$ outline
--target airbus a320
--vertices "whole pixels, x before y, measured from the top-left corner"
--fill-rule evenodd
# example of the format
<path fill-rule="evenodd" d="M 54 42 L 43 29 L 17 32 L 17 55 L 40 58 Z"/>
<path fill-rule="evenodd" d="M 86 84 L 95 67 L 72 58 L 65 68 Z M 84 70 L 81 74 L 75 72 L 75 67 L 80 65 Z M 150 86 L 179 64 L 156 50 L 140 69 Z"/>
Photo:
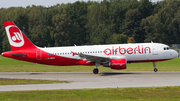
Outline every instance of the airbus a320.
<path fill-rule="evenodd" d="M 2 56 L 19 60 L 48 65 L 64 66 L 75 65 L 95 65 L 95 67 L 93 71 L 94 74 L 98 74 L 99 71 L 97 67 L 101 65 L 104 67 L 109 67 L 112 69 L 118 69 L 116 70 L 126 69 L 127 65 L 127 63 L 148 62 L 153 62 L 154 66 L 154 71 L 156 72 L 158 71 L 155 64 L 156 62 L 161 61 L 169 60 L 177 57 L 178 53 L 165 44 L 157 43 L 146 43 L 124 44 L 119 44 L 99 45 L 77 46 L 57 47 L 53 47 L 41 48 L 37 46 L 34 45 L 13 22 L 9 21 L 10 22 L 4 22 L 4 24 L 8 39 L 10 44 L 11 50 L 11 51 L 4 52 L 3 51 Z"/>

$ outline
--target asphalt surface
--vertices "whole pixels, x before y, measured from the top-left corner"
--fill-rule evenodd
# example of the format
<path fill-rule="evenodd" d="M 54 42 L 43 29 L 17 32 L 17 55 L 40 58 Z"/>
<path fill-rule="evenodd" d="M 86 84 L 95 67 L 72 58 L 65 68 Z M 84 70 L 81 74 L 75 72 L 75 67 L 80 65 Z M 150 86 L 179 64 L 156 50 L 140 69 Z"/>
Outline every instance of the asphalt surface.
<path fill-rule="evenodd" d="M 102 72 L 98 74 L 94 74 L 90 72 L 40 72 L 0 72 L 0 79 L 4 78 L 5 79 L 33 79 L 52 80 L 59 80 L 72 81 L 71 83 L 67 83 L 47 84 L 37 84 L 17 85 L 6 85 L 0 86 L 0 91 L 13 91 L 32 90 L 44 90 L 63 89 L 75 89 L 94 88 L 115 88 L 134 87 L 152 87 L 171 86 L 180 86 L 180 72 L 160 72 L 154 73 L 153 71 L 151 72 Z"/>

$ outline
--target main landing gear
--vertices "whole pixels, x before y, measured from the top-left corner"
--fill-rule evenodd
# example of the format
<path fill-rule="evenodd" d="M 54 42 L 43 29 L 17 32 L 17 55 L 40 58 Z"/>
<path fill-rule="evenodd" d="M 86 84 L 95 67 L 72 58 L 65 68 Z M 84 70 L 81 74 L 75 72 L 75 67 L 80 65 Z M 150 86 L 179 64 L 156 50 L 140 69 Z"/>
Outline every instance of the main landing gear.
<path fill-rule="evenodd" d="M 96 74 L 98 74 L 99 70 L 97 67 L 101 65 L 99 63 L 95 63 L 95 68 L 93 69 L 93 73 Z"/>
<path fill-rule="evenodd" d="M 155 61 L 154 63 L 153 61 L 154 71 L 155 72 L 159 71 L 158 70 L 156 67 Z"/>
<path fill-rule="evenodd" d="M 98 74 L 99 71 L 98 68 L 94 68 L 93 71 L 94 74 Z"/>

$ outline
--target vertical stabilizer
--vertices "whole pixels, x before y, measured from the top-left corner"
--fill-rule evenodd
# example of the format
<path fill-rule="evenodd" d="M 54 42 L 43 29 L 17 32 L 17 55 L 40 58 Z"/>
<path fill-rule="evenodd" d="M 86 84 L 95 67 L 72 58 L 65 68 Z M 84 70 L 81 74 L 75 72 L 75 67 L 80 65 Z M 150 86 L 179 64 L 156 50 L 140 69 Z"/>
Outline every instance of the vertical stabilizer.
<path fill-rule="evenodd" d="M 11 48 L 12 51 L 21 50 L 36 48 L 36 47 L 23 33 L 13 22 L 9 21 L 10 22 L 4 22 L 4 24 L 7 35 Z"/>

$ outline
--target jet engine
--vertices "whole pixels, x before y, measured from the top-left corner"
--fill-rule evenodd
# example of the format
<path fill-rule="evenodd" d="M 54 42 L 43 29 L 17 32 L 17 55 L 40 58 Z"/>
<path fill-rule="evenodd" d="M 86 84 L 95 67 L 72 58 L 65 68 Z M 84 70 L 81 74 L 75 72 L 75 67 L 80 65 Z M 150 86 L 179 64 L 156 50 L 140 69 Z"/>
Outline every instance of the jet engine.
<path fill-rule="evenodd" d="M 110 67 L 112 69 L 118 69 L 118 70 L 122 69 L 126 69 L 127 62 L 126 59 L 112 59 L 114 60 L 110 60 L 110 62 L 106 63 L 103 64 L 103 67 Z"/>

